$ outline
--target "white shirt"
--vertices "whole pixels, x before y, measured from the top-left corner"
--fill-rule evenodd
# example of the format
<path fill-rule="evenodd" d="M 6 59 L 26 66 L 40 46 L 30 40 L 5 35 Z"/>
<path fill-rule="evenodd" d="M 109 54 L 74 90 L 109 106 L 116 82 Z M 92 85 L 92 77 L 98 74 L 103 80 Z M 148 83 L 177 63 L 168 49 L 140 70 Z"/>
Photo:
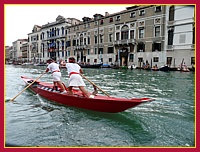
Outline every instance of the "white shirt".
<path fill-rule="evenodd" d="M 57 63 L 53 62 L 51 63 L 46 67 L 52 72 L 58 70 L 60 71 L 59 66 Z"/>
<path fill-rule="evenodd" d="M 76 63 L 66 63 L 66 67 L 68 71 L 68 74 L 72 73 L 70 72 L 75 72 L 80 73 L 80 71 L 81 67 Z"/>

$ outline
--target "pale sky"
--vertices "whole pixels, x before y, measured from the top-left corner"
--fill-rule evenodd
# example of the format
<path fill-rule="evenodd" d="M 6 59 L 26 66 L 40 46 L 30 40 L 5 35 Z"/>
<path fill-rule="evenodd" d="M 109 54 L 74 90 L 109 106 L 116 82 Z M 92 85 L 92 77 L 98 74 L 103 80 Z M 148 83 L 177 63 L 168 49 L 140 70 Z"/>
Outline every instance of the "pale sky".
<path fill-rule="evenodd" d="M 41 26 L 48 23 L 55 22 L 59 14 L 65 18 L 76 18 L 82 21 L 83 16 L 84 17 L 88 17 L 93 18 L 93 15 L 97 13 L 100 14 L 105 15 L 105 12 L 108 12 L 110 14 L 119 12 L 126 9 L 126 7 L 132 6 L 130 4 L 124 5 L 126 4 L 114 5 L 115 4 L 109 5 L 88 5 L 84 4 L 80 5 L 72 5 L 68 4 L 56 5 L 49 5 L 45 4 L 47 5 L 4 5 L 5 11 L 4 19 L 5 18 L 4 22 L 5 26 L 5 45 L 8 46 L 12 46 L 12 42 L 16 41 L 18 39 L 24 39 L 29 38 L 27 34 L 32 32 L 34 25 L 38 25 Z"/>

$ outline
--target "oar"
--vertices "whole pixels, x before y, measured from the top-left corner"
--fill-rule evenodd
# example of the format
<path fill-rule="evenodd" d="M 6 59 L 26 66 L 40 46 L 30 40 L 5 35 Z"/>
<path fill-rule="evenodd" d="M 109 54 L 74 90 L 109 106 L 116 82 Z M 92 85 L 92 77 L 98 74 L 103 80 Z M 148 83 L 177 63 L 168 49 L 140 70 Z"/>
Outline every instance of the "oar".
<path fill-rule="evenodd" d="M 94 86 L 96 87 L 100 90 L 106 95 L 109 97 L 110 97 L 108 94 L 95 84 L 83 75 L 81 73 L 80 75 Z"/>
<path fill-rule="evenodd" d="M 35 82 L 43 76 L 46 72 L 46 71 L 36 79 L 26 87 L 19 93 L 14 97 L 9 101 L 11 102 L 12 101 L 22 93 L 28 88 Z"/>

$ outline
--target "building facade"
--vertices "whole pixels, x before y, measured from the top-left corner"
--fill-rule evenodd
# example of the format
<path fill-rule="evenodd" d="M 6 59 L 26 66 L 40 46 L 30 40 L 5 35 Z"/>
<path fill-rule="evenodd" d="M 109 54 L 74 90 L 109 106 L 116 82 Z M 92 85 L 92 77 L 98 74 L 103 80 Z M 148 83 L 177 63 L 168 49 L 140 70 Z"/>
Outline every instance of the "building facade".
<path fill-rule="evenodd" d="M 40 26 L 34 25 L 32 33 L 28 33 L 28 43 L 29 59 L 35 63 L 45 62 L 50 58 L 52 58 L 56 60 L 63 59 L 65 60 L 67 55 L 66 48 L 66 38 L 67 32 L 64 28 L 70 26 L 73 24 L 78 24 L 80 21 L 76 19 L 71 18 L 67 18 L 67 19 L 59 15 L 56 19 L 56 21 L 51 23 L 48 23 L 44 25 Z"/>
<path fill-rule="evenodd" d="M 5 46 L 5 63 L 6 63 L 10 62 L 12 49 L 13 49 L 12 46 Z"/>
<path fill-rule="evenodd" d="M 189 67 L 195 65 L 195 9 L 193 5 L 189 6 L 175 6 L 171 5 L 173 6 L 167 6 L 166 11 L 167 16 L 166 21 L 167 19 L 166 31 L 165 35 L 167 36 L 165 42 L 166 58 L 168 66 L 169 65 L 172 67 L 177 67 L 184 63 Z"/>
<path fill-rule="evenodd" d="M 10 58 L 12 61 L 16 61 L 21 62 L 22 60 L 22 53 L 21 49 L 22 43 L 27 42 L 27 39 L 20 39 L 16 40 L 14 43 L 13 41 L 12 50 L 10 53 L 11 53 Z"/>
<path fill-rule="evenodd" d="M 164 50 L 164 42 L 166 13 L 165 6 L 133 6 L 135 7 L 130 7 L 123 11 L 113 14 L 108 14 L 106 11 L 105 16 L 99 14 L 95 14 L 93 19 L 87 18 L 83 19 L 83 23 L 69 27 L 67 28 L 68 32 L 67 39 L 71 45 L 67 48 L 71 55 L 75 56 L 77 59 L 77 61 L 90 63 L 91 64 L 95 63 L 100 62 L 111 64 L 117 64 L 120 66 L 127 66 L 133 64 L 140 66 L 142 62 L 146 62 L 150 63 L 157 62 L 157 61 L 154 57 L 162 59 L 159 63 L 163 64 L 164 62 L 162 58 Z"/>
<path fill-rule="evenodd" d="M 86 64 L 93 64 L 100 63 L 114 64 L 120 66 L 129 66 L 134 64 L 137 67 L 141 67 L 145 64 L 149 64 L 151 67 L 155 65 L 159 67 L 167 64 L 172 67 L 178 67 L 183 61 L 190 67 L 195 64 L 195 6 L 193 5 L 147 5 L 142 5 L 140 6 L 136 6 L 128 7 L 124 10 L 111 14 L 106 11 L 104 15 L 100 14 L 94 14 L 92 18 L 88 17 L 83 17 L 83 22 L 73 18 L 65 18 L 59 15 L 54 22 L 40 26 L 34 25 L 32 33 L 28 33 L 28 51 L 27 55 L 29 60 L 36 62 L 45 62 L 49 58 L 53 58 L 56 60 L 66 60 L 70 56 L 74 56 L 78 62 L 82 62 Z M 14 51 L 17 47 L 13 44 Z"/>

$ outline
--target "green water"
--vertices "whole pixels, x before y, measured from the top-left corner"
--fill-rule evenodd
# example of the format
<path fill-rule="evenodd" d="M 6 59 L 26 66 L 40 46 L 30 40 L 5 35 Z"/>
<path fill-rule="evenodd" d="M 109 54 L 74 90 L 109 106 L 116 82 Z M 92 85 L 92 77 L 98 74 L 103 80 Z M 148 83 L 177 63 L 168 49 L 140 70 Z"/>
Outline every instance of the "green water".
<path fill-rule="evenodd" d="M 173 147 L 191 147 L 195 146 L 195 73 L 191 72 L 186 73 L 176 72 L 149 71 L 139 70 L 96 69 L 84 69 L 85 76 L 107 93 L 112 96 L 131 98 L 134 97 L 146 97 L 155 98 L 156 100 L 150 103 L 146 103 L 120 113 L 115 114 L 101 113 L 59 105 L 38 96 L 27 90 L 15 99 L 14 103 L 7 102 L 26 87 L 20 77 L 22 75 L 34 78 L 35 79 L 43 73 L 46 67 L 28 66 L 30 67 L 7 65 L 5 70 L 6 72 L 5 120 L 6 118 L 5 133 L 5 141 L 7 145 L 26 146 L 62 146 L 67 147 L 71 146 L 80 147 L 84 146 L 111 147 L 115 146 L 120 147 Z M 47 82 L 52 82 L 51 74 L 46 74 L 39 80 Z M 63 82 L 67 83 L 68 77 L 65 69 L 61 69 Z M 93 91 L 91 84 L 84 80 L 89 91 Z"/>

